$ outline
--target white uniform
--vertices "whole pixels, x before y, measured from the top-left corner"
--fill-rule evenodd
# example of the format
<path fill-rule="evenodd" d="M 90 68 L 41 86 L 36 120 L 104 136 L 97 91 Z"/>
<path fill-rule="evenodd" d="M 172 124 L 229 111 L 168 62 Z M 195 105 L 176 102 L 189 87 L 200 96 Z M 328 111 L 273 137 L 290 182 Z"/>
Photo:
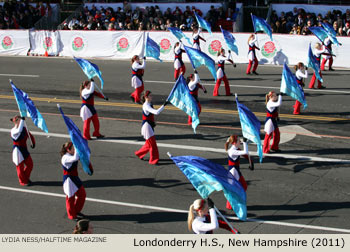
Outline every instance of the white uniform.
<path fill-rule="evenodd" d="M 12 139 L 17 140 L 20 136 L 23 130 L 25 125 L 25 121 L 24 120 L 20 120 L 19 126 L 17 128 L 16 126 L 11 129 L 11 138 L 14 138 Z M 13 162 L 16 166 L 21 163 L 24 159 L 24 158 L 20 150 L 16 147 L 14 148 L 13 149 L 12 156 L 12 160 Z"/>
<path fill-rule="evenodd" d="M 296 72 L 296 74 L 295 74 L 297 79 L 302 80 L 304 78 L 306 79 L 308 77 L 308 73 L 307 70 L 304 70 L 304 74 L 299 68 Z"/>
<path fill-rule="evenodd" d="M 81 185 L 81 183 L 80 179 L 76 176 L 74 176 L 74 177 L 79 180 L 74 182 L 71 178 L 73 177 L 68 176 L 64 176 L 63 188 L 64 192 L 69 198 L 73 196 L 78 190 Z M 71 170 L 69 169 L 72 168 L 73 163 L 78 161 L 79 159 L 79 155 L 77 151 L 75 151 L 74 155 L 67 153 L 62 156 L 61 163 L 63 167 L 67 170 Z"/>
<path fill-rule="evenodd" d="M 193 82 L 192 79 L 188 84 L 189 90 L 192 91 L 196 88 L 197 85 L 200 81 L 199 75 L 196 73 L 194 74 L 194 78 Z"/>
<path fill-rule="evenodd" d="M 192 229 L 194 233 L 199 234 L 205 234 L 205 233 L 213 230 L 218 228 L 219 226 L 219 225 L 215 209 L 211 208 L 212 209 L 209 209 L 210 218 L 211 222 L 209 223 L 205 223 L 206 218 L 204 217 L 197 216 L 192 223 Z"/>
<path fill-rule="evenodd" d="M 327 37 L 324 41 L 325 48 L 327 53 L 331 54 L 332 52 L 326 47 L 329 46 L 330 43 L 331 45 L 331 41 L 329 37 Z M 329 55 L 324 55 L 327 60 L 331 58 L 333 56 Z"/>
<path fill-rule="evenodd" d="M 229 60 L 230 58 L 225 56 L 219 55 L 218 58 L 218 64 L 225 64 L 225 60 Z M 223 78 L 224 74 L 224 70 L 223 72 L 222 68 L 219 67 L 217 70 L 216 75 L 217 75 L 217 79 L 219 79 Z"/>
<path fill-rule="evenodd" d="M 179 59 L 177 58 L 175 58 L 174 64 L 174 68 L 177 70 L 181 67 L 181 63 Z M 182 48 L 182 44 L 180 41 L 180 44 L 176 47 L 174 49 L 174 54 L 179 54 L 181 52 Z"/>
<path fill-rule="evenodd" d="M 136 89 L 137 88 L 141 86 L 142 86 L 142 81 L 136 76 L 132 76 L 131 82 L 131 86 Z M 136 72 L 137 70 L 141 69 L 145 69 L 146 64 L 146 60 L 144 59 L 142 64 L 140 64 L 135 61 L 132 65 L 132 70 Z"/>
<path fill-rule="evenodd" d="M 143 112 L 147 117 L 151 112 L 151 114 L 158 115 L 163 111 L 164 107 L 164 105 L 163 105 L 158 109 L 157 110 L 151 107 L 151 103 L 150 103 L 146 101 L 143 105 Z M 154 132 L 150 124 L 146 121 L 142 126 L 141 130 L 141 134 L 144 138 L 146 140 L 154 136 Z"/>
<path fill-rule="evenodd" d="M 252 47 L 256 46 L 256 42 L 257 42 L 256 36 L 254 36 L 254 38 L 250 40 L 248 44 L 249 44 L 250 47 Z M 248 54 L 248 60 L 254 61 L 254 60 L 256 57 L 254 53 L 252 52 L 254 51 L 249 51 Z"/>
<path fill-rule="evenodd" d="M 276 102 L 274 102 L 270 99 L 266 105 L 267 110 L 272 113 L 273 112 L 275 108 L 279 107 L 282 103 L 282 97 L 280 94 L 278 97 L 278 101 Z M 270 119 L 268 120 L 267 120 L 264 127 L 264 131 L 268 134 L 271 134 L 274 130 L 275 128 L 271 119 Z"/>
<path fill-rule="evenodd" d="M 80 116 L 82 119 L 84 121 L 91 117 L 92 117 L 93 114 L 92 113 L 88 107 L 89 106 L 82 106 L 80 112 Z M 90 95 L 94 93 L 95 89 L 94 91 L 95 83 L 93 82 L 91 82 L 90 89 L 86 88 L 83 89 L 81 95 L 83 99 L 88 99 Z"/>
<path fill-rule="evenodd" d="M 192 36 L 193 40 L 197 40 L 199 41 L 199 37 L 202 30 L 199 26 L 197 33 L 192 34 Z M 193 48 L 200 50 L 201 50 L 200 47 L 199 43 L 198 41 L 198 45 L 197 43 L 193 43 Z"/>
<path fill-rule="evenodd" d="M 322 53 L 327 53 L 327 48 L 324 46 L 322 46 L 321 49 L 316 49 L 315 47 L 314 52 L 315 57 L 319 58 L 319 56 L 320 58 Z"/>
<path fill-rule="evenodd" d="M 228 152 L 228 156 L 233 160 L 236 161 L 237 159 L 238 158 L 243 155 L 247 155 L 249 154 L 248 150 L 248 146 L 247 142 L 243 142 L 243 150 L 240 150 L 233 145 L 231 147 L 227 152 Z M 235 179 L 239 181 L 240 175 L 237 170 L 233 167 L 234 168 L 230 169 L 230 173 L 235 177 Z"/>

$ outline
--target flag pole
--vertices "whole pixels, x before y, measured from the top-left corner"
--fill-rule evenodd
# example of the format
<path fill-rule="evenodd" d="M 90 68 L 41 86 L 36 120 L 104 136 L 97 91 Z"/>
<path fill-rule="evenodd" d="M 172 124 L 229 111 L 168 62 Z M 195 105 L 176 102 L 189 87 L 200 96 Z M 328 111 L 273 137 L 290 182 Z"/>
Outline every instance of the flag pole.
<path fill-rule="evenodd" d="M 233 227 L 220 211 L 219 211 L 215 205 L 214 206 L 215 211 L 219 214 L 219 215 L 227 224 L 231 229 L 232 230 L 236 233 L 234 234 L 239 234 L 239 231 Z"/>
<path fill-rule="evenodd" d="M 94 81 L 94 85 L 95 87 L 99 92 L 100 93 L 104 96 L 105 100 L 106 98 L 106 96 L 104 94 L 96 84 Z"/>

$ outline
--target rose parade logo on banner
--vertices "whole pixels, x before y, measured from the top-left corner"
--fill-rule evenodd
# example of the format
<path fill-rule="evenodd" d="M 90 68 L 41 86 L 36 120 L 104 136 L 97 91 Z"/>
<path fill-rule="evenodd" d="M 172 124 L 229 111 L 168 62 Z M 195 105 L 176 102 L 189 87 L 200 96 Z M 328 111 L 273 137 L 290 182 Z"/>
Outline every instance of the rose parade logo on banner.
<path fill-rule="evenodd" d="M 124 37 L 123 37 L 118 40 L 120 41 L 117 41 L 117 51 L 124 53 L 125 52 L 129 49 L 130 46 L 128 38 Z"/>
<path fill-rule="evenodd" d="M 86 41 L 84 37 L 80 35 L 76 36 L 73 36 L 71 46 L 72 44 L 72 50 L 76 52 L 80 52 L 84 50 L 86 47 L 87 46 Z"/>
<path fill-rule="evenodd" d="M 6 50 L 7 50 L 11 49 L 14 44 L 12 37 L 8 36 L 5 36 L 1 41 L 2 48 Z"/>
<path fill-rule="evenodd" d="M 43 46 L 45 50 L 50 50 L 51 46 L 52 48 L 53 42 L 53 41 L 51 37 L 45 37 L 44 39 Z"/>
<path fill-rule="evenodd" d="M 277 52 L 277 48 L 275 43 L 272 41 L 268 41 L 264 43 L 261 49 L 261 54 L 266 58 L 271 58 L 275 56 Z"/>
<path fill-rule="evenodd" d="M 208 51 L 211 55 L 216 56 L 218 52 L 219 52 L 222 47 L 222 45 L 221 41 L 220 41 L 216 39 L 217 40 L 214 40 L 209 44 Z"/>
<path fill-rule="evenodd" d="M 168 54 L 170 51 L 172 47 L 170 40 L 168 38 L 165 38 L 161 39 L 161 40 L 159 44 L 160 48 L 160 52 L 164 54 Z"/>

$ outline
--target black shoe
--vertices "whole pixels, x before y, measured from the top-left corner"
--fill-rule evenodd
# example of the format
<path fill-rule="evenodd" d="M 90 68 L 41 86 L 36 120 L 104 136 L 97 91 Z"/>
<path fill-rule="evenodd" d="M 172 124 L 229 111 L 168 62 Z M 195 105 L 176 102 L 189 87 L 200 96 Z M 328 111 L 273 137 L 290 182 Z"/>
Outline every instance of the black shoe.
<path fill-rule="evenodd" d="M 276 153 L 280 153 L 283 152 L 279 149 L 270 149 L 274 152 Z"/>
<path fill-rule="evenodd" d="M 319 88 L 320 89 L 325 89 L 326 87 L 321 85 Z"/>
<path fill-rule="evenodd" d="M 336 71 L 332 68 L 329 68 L 329 71 Z"/>
<path fill-rule="evenodd" d="M 225 95 L 228 96 L 233 96 L 233 93 L 229 93 L 231 94 Z"/>
<path fill-rule="evenodd" d="M 100 139 L 106 137 L 104 135 L 95 136 L 97 137 L 95 138 Z"/>
<path fill-rule="evenodd" d="M 256 75 L 260 75 L 255 71 L 251 72 Z"/>
<path fill-rule="evenodd" d="M 77 217 L 86 218 L 88 217 L 84 214 L 80 212 L 78 214 L 77 212 Z"/>
<path fill-rule="evenodd" d="M 133 97 L 131 95 L 130 98 L 133 103 L 135 103 L 135 101 Z"/>

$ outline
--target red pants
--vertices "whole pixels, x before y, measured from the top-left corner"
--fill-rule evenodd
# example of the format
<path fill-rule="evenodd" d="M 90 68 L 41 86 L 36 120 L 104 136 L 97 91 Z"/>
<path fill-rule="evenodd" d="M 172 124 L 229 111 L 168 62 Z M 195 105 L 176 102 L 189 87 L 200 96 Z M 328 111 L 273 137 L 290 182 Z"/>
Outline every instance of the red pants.
<path fill-rule="evenodd" d="M 296 101 L 294 107 L 293 105 L 294 109 L 293 114 L 300 114 L 301 103 L 297 100 Z"/>
<path fill-rule="evenodd" d="M 310 90 L 312 88 L 314 88 L 314 86 L 316 78 L 316 74 L 314 73 L 310 81 L 309 86 Z M 321 88 L 322 84 L 322 83 L 321 81 L 317 79 L 318 83 L 318 87 L 316 88 Z M 322 78 L 322 74 L 320 71 L 320 75 Z"/>
<path fill-rule="evenodd" d="M 81 212 L 81 211 L 83 208 L 85 201 L 86 197 L 86 193 L 84 187 L 85 186 L 81 186 L 75 194 L 75 195 L 69 198 L 66 195 L 66 204 L 67 214 L 69 219 L 73 219 L 77 217 L 77 213 Z"/>
<path fill-rule="evenodd" d="M 325 69 L 325 65 L 327 61 L 327 59 L 325 58 L 323 58 L 322 63 L 320 69 L 323 71 Z M 333 68 L 332 67 L 333 61 L 333 57 L 330 57 L 329 62 L 329 69 Z"/>
<path fill-rule="evenodd" d="M 182 66 L 178 69 L 175 69 L 174 74 L 174 79 L 177 80 L 181 72 L 184 76 L 185 75 L 186 69 L 185 65 L 184 65 Z"/>
<path fill-rule="evenodd" d="M 190 116 L 188 116 L 188 125 L 191 125 L 192 123 L 192 117 Z M 198 117 L 201 112 L 201 105 L 198 101 L 197 105 L 198 104 L 199 110 Z"/>
<path fill-rule="evenodd" d="M 28 157 L 19 164 L 16 167 L 18 177 L 20 185 L 27 185 L 29 181 L 31 172 L 32 172 L 33 166 L 33 162 L 31 156 L 29 155 Z"/>
<path fill-rule="evenodd" d="M 216 84 L 213 91 L 213 96 L 218 96 L 219 94 L 219 92 L 218 91 L 222 80 L 224 81 L 226 94 L 228 97 L 231 94 L 228 80 L 225 74 L 222 78 L 218 79 L 217 78 Z"/>
<path fill-rule="evenodd" d="M 265 136 L 263 148 L 263 153 L 269 153 L 270 149 L 270 143 L 272 136 L 273 138 L 273 142 L 271 146 L 272 151 L 273 150 L 277 150 L 280 148 L 278 147 L 280 140 L 280 132 L 278 126 L 272 133 L 268 134 L 266 132 Z"/>
<path fill-rule="evenodd" d="M 142 84 L 141 86 L 135 89 L 135 90 L 130 96 L 134 98 L 134 102 L 136 103 L 140 103 L 141 101 L 141 94 L 144 90 L 144 85 Z"/>
<path fill-rule="evenodd" d="M 156 141 L 155 136 L 150 137 L 152 138 L 147 139 L 144 145 L 139 150 L 135 152 L 136 157 L 137 156 L 141 159 L 149 152 L 150 152 L 150 156 L 149 163 L 152 164 L 157 164 L 159 160 L 159 154 L 157 145 Z"/>
<path fill-rule="evenodd" d="M 247 184 L 243 176 L 240 176 L 239 181 L 241 184 L 245 192 L 247 189 Z M 229 202 L 228 200 L 226 203 L 226 208 L 230 210 L 232 210 L 232 207 L 230 203 Z"/>
<path fill-rule="evenodd" d="M 246 74 L 250 74 L 251 69 L 253 62 L 252 60 L 249 60 L 249 62 L 246 72 Z M 253 70 L 251 71 L 255 72 L 258 66 L 258 61 L 255 57 L 254 62 Z"/>
<path fill-rule="evenodd" d="M 84 121 L 83 132 L 83 137 L 86 139 L 91 139 L 90 134 L 90 124 L 92 120 L 94 127 L 94 129 L 93 136 L 97 137 L 101 135 L 99 131 L 100 125 L 99 126 L 99 121 L 97 113 L 96 114 Z"/>

